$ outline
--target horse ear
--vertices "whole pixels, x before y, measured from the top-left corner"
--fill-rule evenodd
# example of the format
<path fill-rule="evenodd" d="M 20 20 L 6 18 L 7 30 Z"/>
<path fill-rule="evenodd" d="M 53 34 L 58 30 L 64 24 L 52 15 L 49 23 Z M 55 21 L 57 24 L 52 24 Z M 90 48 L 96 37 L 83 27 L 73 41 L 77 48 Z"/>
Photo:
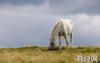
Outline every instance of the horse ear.
<path fill-rule="evenodd" d="M 50 50 L 50 46 L 48 46 L 48 50 Z"/>

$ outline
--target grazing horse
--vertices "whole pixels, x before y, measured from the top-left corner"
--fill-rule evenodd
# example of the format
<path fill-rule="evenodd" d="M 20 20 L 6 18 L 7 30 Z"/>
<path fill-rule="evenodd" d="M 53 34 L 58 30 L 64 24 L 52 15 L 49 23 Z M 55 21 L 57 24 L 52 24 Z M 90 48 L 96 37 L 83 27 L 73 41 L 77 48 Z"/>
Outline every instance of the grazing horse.
<path fill-rule="evenodd" d="M 52 31 L 51 37 L 50 40 L 50 44 L 49 49 L 52 50 L 55 48 L 56 44 L 56 38 L 58 35 L 59 41 L 59 49 L 61 49 L 61 39 L 62 41 L 65 37 L 66 45 L 67 49 L 68 48 L 72 47 L 71 46 L 72 42 L 72 38 L 73 26 L 72 20 L 68 19 L 60 19 L 54 27 Z M 70 36 L 70 47 L 69 46 L 68 40 L 68 36 Z"/>

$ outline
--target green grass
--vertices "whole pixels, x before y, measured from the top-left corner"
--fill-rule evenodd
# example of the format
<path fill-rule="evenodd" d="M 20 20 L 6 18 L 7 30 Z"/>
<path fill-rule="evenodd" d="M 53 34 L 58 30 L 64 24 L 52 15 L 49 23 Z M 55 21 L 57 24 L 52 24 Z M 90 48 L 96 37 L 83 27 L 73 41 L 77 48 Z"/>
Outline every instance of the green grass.
<path fill-rule="evenodd" d="M 32 46 L 34 47 L 29 47 L 15 48 L 1 48 L 0 51 L 0 63 L 78 63 L 77 60 L 77 56 L 98 56 L 99 61 L 97 62 L 100 63 L 100 57 L 99 59 L 100 55 L 100 47 L 75 47 L 68 49 L 67 49 L 64 47 L 62 47 L 62 50 L 58 50 L 57 46 L 54 51 L 49 51 L 47 47 L 42 47 Z"/>

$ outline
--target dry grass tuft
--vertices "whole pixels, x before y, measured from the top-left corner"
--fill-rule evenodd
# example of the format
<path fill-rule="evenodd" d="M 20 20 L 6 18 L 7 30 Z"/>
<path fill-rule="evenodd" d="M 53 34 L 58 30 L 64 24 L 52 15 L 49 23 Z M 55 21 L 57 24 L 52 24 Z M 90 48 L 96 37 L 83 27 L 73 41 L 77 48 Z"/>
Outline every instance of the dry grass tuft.
<path fill-rule="evenodd" d="M 77 56 L 81 55 L 82 56 L 96 56 L 100 57 L 100 47 L 75 47 L 68 49 L 67 49 L 64 47 L 61 48 L 63 49 L 59 51 L 57 48 L 53 51 L 49 51 L 47 47 L 24 47 L 20 48 L 4 48 L 0 49 L 0 63 L 77 63 Z M 100 63 L 100 59 L 99 57 L 99 62 L 97 63 Z"/>

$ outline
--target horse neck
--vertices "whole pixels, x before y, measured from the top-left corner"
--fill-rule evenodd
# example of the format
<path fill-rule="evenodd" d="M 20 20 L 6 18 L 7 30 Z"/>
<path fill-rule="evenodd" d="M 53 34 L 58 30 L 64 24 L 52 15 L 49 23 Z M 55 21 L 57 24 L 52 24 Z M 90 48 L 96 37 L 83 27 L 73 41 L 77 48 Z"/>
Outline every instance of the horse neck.
<path fill-rule="evenodd" d="M 55 40 L 57 35 L 57 31 L 55 30 L 53 30 L 51 36 L 51 40 Z"/>
<path fill-rule="evenodd" d="M 52 32 L 51 36 L 51 40 L 54 40 L 55 41 L 58 31 L 57 28 L 57 24 L 56 24 L 53 29 Z"/>

